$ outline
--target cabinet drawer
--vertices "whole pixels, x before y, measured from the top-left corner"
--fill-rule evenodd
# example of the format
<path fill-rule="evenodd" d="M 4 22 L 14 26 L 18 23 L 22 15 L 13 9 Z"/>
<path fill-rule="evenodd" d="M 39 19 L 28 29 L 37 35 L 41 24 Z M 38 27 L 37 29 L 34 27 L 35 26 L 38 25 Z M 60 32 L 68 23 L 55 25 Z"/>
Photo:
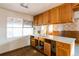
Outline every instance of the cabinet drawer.
<path fill-rule="evenodd" d="M 64 47 L 68 49 L 70 48 L 70 44 L 59 42 L 57 42 L 57 46 L 62 47 Z"/>

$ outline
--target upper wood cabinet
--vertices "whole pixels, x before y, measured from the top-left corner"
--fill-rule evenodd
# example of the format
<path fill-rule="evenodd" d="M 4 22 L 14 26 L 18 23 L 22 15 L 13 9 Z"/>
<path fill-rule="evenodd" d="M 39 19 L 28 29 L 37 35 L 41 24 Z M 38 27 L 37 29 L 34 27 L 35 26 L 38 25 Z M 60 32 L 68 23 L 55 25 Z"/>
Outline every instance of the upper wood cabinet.
<path fill-rule="evenodd" d="M 75 11 L 79 10 L 79 3 L 72 3 L 72 7 L 74 11 Z"/>
<path fill-rule="evenodd" d="M 33 25 L 38 26 L 42 25 L 43 20 L 42 15 L 41 13 L 40 15 L 38 15 L 34 16 Z"/>
<path fill-rule="evenodd" d="M 75 8 L 77 6 L 79 6 L 79 3 L 72 3 L 72 7 Z"/>
<path fill-rule="evenodd" d="M 50 17 L 49 22 L 51 24 L 59 23 L 58 14 L 58 8 L 54 8 L 50 10 L 49 13 L 50 13 L 49 16 L 50 16 L 49 19 Z"/>
<path fill-rule="evenodd" d="M 59 18 L 58 18 L 61 23 L 66 23 L 73 22 L 73 18 L 72 20 L 73 15 L 72 4 L 68 3 L 64 4 L 58 7 L 59 9 Z"/>
<path fill-rule="evenodd" d="M 49 11 L 45 12 L 43 14 L 43 25 L 47 25 L 49 23 L 48 19 L 49 21 Z"/>
<path fill-rule="evenodd" d="M 58 7 L 56 7 L 49 10 L 49 11 L 44 12 L 44 13 L 40 14 L 37 16 L 34 17 L 34 19 L 38 19 L 38 21 L 34 21 L 35 24 L 34 25 L 37 25 L 38 24 L 38 25 L 45 25 L 45 24 L 59 24 L 59 23 L 70 23 L 70 22 L 73 22 L 73 19 L 72 18 L 73 18 L 73 9 L 72 9 L 72 4 L 71 3 L 66 3 L 59 6 Z M 36 23 L 37 23 L 37 24 Z"/>
<path fill-rule="evenodd" d="M 33 25 L 37 26 L 38 24 L 38 16 L 34 16 Z"/>
<path fill-rule="evenodd" d="M 79 3 L 72 3 L 72 8 L 74 8 L 79 7 Z"/>
<path fill-rule="evenodd" d="M 70 3 L 66 3 L 66 4 L 61 5 L 50 10 L 50 14 L 49 18 L 51 18 L 49 20 L 50 24 L 55 24 L 64 23 L 68 23 L 74 21 L 72 20 L 73 14 L 72 5 Z"/>
<path fill-rule="evenodd" d="M 43 21 L 43 17 L 41 13 L 39 16 L 38 14 L 38 26 L 42 25 Z"/>

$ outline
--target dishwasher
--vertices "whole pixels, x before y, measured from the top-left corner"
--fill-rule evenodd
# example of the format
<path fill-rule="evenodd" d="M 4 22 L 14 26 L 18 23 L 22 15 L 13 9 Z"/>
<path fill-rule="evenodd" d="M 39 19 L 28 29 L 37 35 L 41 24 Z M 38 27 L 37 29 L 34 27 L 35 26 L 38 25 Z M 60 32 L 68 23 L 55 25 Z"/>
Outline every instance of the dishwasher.
<path fill-rule="evenodd" d="M 51 41 L 51 55 L 56 56 L 56 41 Z"/>

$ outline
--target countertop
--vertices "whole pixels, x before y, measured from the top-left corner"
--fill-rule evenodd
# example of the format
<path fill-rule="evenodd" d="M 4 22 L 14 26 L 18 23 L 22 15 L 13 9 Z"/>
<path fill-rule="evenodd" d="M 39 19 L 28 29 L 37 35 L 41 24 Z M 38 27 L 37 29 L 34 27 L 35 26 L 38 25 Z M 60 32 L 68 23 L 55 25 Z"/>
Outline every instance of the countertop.
<path fill-rule="evenodd" d="M 37 38 L 38 37 L 45 38 L 51 40 L 57 41 L 70 44 L 75 43 L 76 38 L 72 38 L 59 36 L 47 35 L 46 36 L 40 35 L 31 35 Z"/>

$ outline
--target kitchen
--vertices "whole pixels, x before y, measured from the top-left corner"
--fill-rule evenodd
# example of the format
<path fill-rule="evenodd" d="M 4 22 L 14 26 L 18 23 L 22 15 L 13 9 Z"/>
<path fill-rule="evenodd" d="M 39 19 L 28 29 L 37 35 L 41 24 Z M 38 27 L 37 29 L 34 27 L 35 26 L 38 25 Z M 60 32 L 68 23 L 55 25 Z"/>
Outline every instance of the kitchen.
<path fill-rule="evenodd" d="M 77 44 L 79 44 L 78 41 L 79 43 L 78 38 L 78 31 L 77 33 L 78 29 L 78 4 L 72 4 L 67 3 L 63 4 L 54 8 L 51 9 L 47 11 L 37 15 L 34 17 L 34 21 L 33 23 L 35 32 L 34 30 L 34 34 L 36 35 L 32 35 L 31 41 L 33 38 L 33 42 L 31 42 L 31 45 L 39 51 L 43 52 L 45 55 L 49 55 L 50 57 L 50 55 L 55 56 L 71 56 L 71 55 L 73 56 L 75 52 L 74 53 L 75 48 L 74 50 L 75 46 L 75 42 Z M 42 44 L 44 45 L 41 47 L 41 42 L 43 42 Z M 51 42 L 47 42 L 48 40 L 51 41 Z M 54 44 L 52 44 L 52 41 L 53 41 Z M 40 50 L 43 49 L 42 51 Z M 40 43 L 38 43 L 39 41 Z M 78 50 L 77 51 L 78 53 Z"/>
<path fill-rule="evenodd" d="M 48 56 L 79 56 L 78 50 L 79 48 L 79 25 L 78 27 L 79 21 L 79 4 L 77 3 L 59 3 L 61 4 L 55 3 L 56 4 L 52 3 L 46 3 L 48 4 L 43 3 L 39 3 L 35 4 L 36 3 L 31 3 L 25 4 L 27 3 L 21 3 L 21 4 L 16 3 L 12 5 L 8 3 L 9 4 L 7 4 L 3 3 L 5 4 L 0 4 L 0 9 L 1 7 L 0 12 L 1 16 L 0 17 L 1 19 L 6 19 L 7 18 L 8 20 L 7 24 L 5 20 L 5 23 L 4 28 L 0 29 L 1 30 L 4 32 L 5 32 L 3 35 L 2 32 L 0 32 L 2 36 L 4 35 L 10 38 L 8 39 L 7 37 L 6 41 L 0 40 L 1 44 L 0 42 L 0 54 L 1 56 L 6 55 L 13 55 L 13 56 L 17 54 L 18 54 L 19 56 L 20 52 L 14 53 L 15 50 L 18 51 L 17 49 L 19 49 L 23 48 L 23 50 L 29 47 L 30 47 L 30 49 L 30 50 L 33 49 L 32 53 L 30 52 L 28 52 L 29 48 L 26 53 L 26 54 L 30 56 L 29 54 L 31 53 L 31 56 L 37 56 L 33 54 L 37 52 L 42 53 L 37 55 L 39 56 L 39 55 L 43 56 L 41 55 Z M 18 12 L 14 11 L 10 11 L 13 9 L 13 10 L 17 10 L 19 9 L 19 11 L 19 12 Z M 4 21 L 1 21 L 1 24 L 3 25 L 0 25 L 1 26 L 3 26 L 4 22 L 3 24 Z M 21 51 L 22 55 L 26 52 L 25 51 Z M 7 28 L 7 32 L 7 34 L 6 34 L 6 30 L 3 29 L 5 28 Z M 26 10 L 28 13 L 27 15 L 25 14 Z M 0 37 L 2 40 L 3 38 L 4 37 Z M 12 52 L 12 54 L 8 54 L 11 52 Z M 19 8 L 21 8 L 21 10 L 20 10 Z M 30 14 L 31 12 L 31 15 L 28 15 Z M 7 27 L 6 27 L 6 23 L 7 25 Z M 17 6 L 19 7 L 14 7 Z M 18 13 L 20 12 L 21 11 L 21 13 Z M 20 4 L 20 6 L 18 5 Z M 22 13 L 23 11 L 24 13 Z M 24 8 L 26 9 L 23 9 Z M 44 10 L 45 9 L 47 10 Z M 35 12 L 36 11 L 38 12 Z"/>

